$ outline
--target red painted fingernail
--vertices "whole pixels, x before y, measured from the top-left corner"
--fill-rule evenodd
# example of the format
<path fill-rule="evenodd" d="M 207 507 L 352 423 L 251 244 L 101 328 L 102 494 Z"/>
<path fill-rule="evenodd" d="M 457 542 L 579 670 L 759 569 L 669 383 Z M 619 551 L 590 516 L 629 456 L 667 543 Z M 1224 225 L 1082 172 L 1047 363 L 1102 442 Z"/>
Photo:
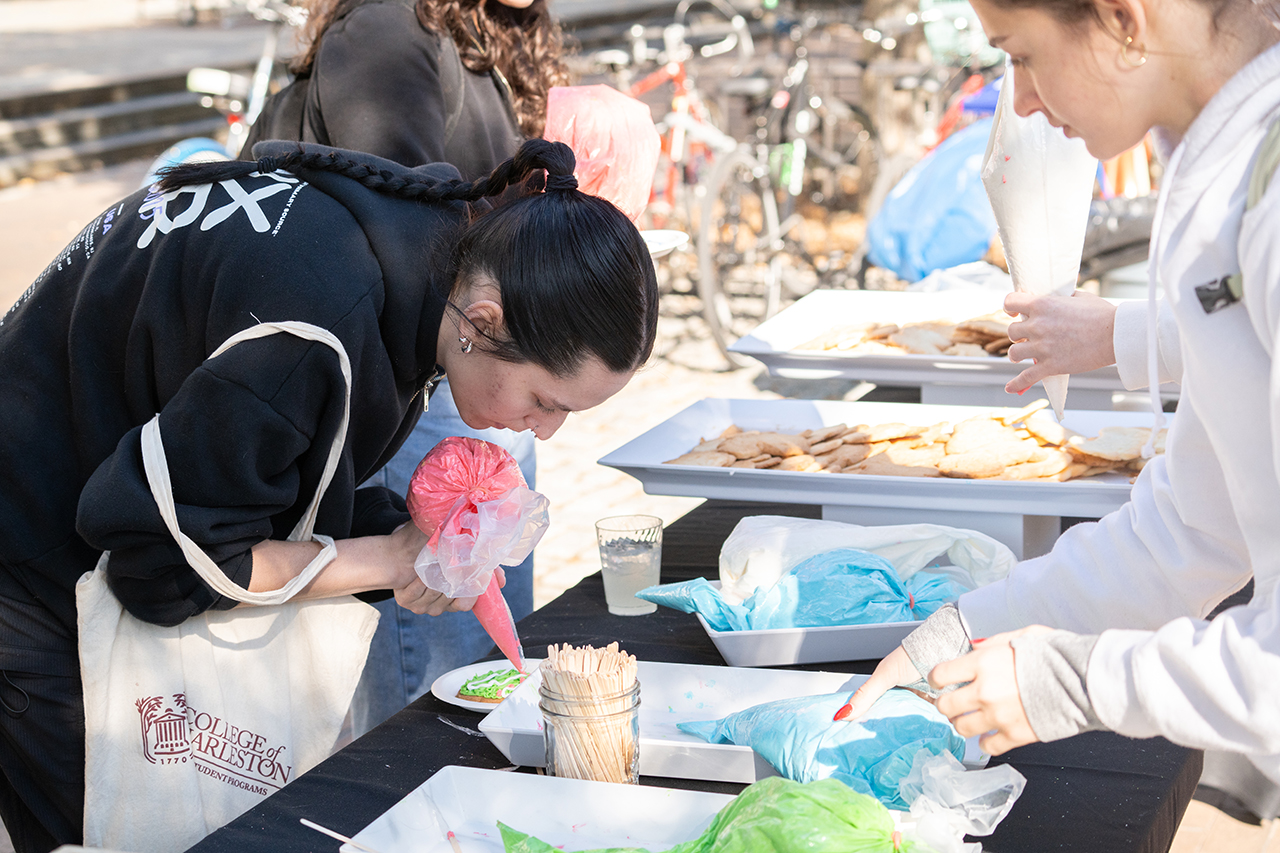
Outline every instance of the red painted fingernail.
<path fill-rule="evenodd" d="M 1021 395 L 1025 394 L 1027 389 L 1024 389 L 1024 390 L 1017 392 L 1018 396 L 1023 396 Z"/>
<path fill-rule="evenodd" d="M 850 716 L 852 712 L 852 705 L 846 702 L 835 714 L 832 721 L 840 721 L 845 719 Z"/>
<path fill-rule="evenodd" d="M 976 638 L 970 641 L 972 645 L 976 645 L 986 641 L 987 638 Z"/>

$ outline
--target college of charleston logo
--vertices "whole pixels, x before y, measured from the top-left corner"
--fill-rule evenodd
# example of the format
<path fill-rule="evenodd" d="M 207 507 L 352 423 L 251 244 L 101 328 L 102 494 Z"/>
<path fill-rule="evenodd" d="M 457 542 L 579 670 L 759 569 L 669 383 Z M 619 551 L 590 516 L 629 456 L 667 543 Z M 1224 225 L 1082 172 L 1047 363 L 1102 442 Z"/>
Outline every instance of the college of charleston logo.
<path fill-rule="evenodd" d="M 189 706 L 185 694 L 176 693 L 168 701 L 162 696 L 139 698 L 135 704 L 140 717 L 143 755 L 149 763 L 160 765 L 193 763 L 199 772 L 237 788 L 265 795 L 284 786 L 292 775 L 292 765 L 285 763 L 285 746 L 269 746 L 265 736 Z"/>

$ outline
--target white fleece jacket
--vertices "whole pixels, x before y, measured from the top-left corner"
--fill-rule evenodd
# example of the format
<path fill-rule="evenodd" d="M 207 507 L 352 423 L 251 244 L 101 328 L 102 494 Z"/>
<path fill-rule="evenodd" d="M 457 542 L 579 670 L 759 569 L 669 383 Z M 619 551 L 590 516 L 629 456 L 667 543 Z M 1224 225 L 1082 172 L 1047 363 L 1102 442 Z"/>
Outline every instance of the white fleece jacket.
<path fill-rule="evenodd" d="M 1113 343 L 1117 369 L 1122 385 L 1128 390 L 1134 391 L 1147 388 L 1149 384 L 1147 345 L 1147 303 L 1144 299 L 1119 303 L 1114 319 Z M 1174 313 L 1165 299 L 1158 302 L 1158 321 L 1157 342 L 1160 383 L 1181 383 L 1182 360 L 1178 330 Z"/>
<path fill-rule="evenodd" d="M 1280 330 L 1280 181 L 1273 180 L 1262 202 L 1245 215 L 1246 183 L 1266 128 L 1280 105 L 1280 45 L 1255 58 L 1216 94 L 1187 132 L 1177 173 L 1163 191 L 1166 208 L 1154 259 L 1181 344 L 1181 398 L 1165 454 L 1144 467 L 1127 505 L 1097 522 L 1071 528 L 1048 555 L 1020 563 L 1007 579 L 962 596 L 958 605 L 973 637 L 1038 623 L 1100 637 L 1089 659 L 1086 690 L 1099 718 L 1110 729 L 1134 737 L 1161 735 L 1186 746 L 1245 752 L 1271 777 L 1280 781 L 1280 435 L 1280 371 L 1274 363 Z M 1193 289 L 1243 270 L 1245 299 L 1209 315 L 1204 311 Z M 1256 589 L 1252 602 L 1203 621 L 1218 601 L 1243 586 L 1252 574 Z"/>

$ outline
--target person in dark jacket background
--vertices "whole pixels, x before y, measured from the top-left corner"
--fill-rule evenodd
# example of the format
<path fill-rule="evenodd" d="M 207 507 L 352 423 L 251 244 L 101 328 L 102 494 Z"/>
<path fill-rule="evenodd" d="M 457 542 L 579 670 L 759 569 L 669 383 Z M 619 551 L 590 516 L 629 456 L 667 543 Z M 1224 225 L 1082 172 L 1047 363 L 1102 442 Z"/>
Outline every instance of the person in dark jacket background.
<path fill-rule="evenodd" d="M 485 175 L 511 154 L 523 139 L 542 136 L 549 89 L 567 82 L 560 31 L 541 0 L 315 0 L 300 39 L 305 46 L 291 66 L 296 82 L 269 101 L 245 144 L 246 153 L 261 139 L 300 140 L 373 153 L 409 166 L 435 162 L 451 162 L 467 180 Z"/>
<path fill-rule="evenodd" d="M 352 369 L 350 423 L 336 473 L 319 508 L 315 531 L 338 539 L 338 555 L 304 594 L 310 598 L 391 589 L 400 605 L 425 614 L 470 607 L 425 588 L 412 566 L 426 538 L 408 521 L 402 497 L 381 488 L 356 488 L 393 455 L 418 418 L 433 378 L 451 374 L 461 417 L 474 427 L 510 426 L 548 438 L 571 411 L 594 406 L 618 391 L 653 350 L 658 297 L 652 264 L 638 231 L 613 205 L 575 190 L 573 155 L 567 146 L 535 139 L 488 179 L 468 184 L 447 164 L 411 170 L 380 158 L 314 146 L 263 142 L 258 162 L 188 166 L 107 209 L 62 252 L 0 322 L 0 584 L 0 812 L 19 851 L 44 851 L 82 838 L 84 753 L 74 586 L 108 549 L 110 587 L 130 614 L 167 626 L 209 609 L 233 606 L 200 582 L 165 526 L 150 494 L 139 451 L 140 428 L 159 412 L 180 526 L 233 581 L 251 590 L 277 589 L 314 557 L 314 543 L 284 541 L 315 491 L 339 422 L 344 384 L 336 355 L 326 346 L 280 334 L 244 343 L 213 359 L 207 357 L 228 337 L 259 322 L 302 321 L 328 330 L 344 344 Z M 479 215 L 467 206 L 543 169 L 548 190 Z"/>
<path fill-rule="evenodd" d="M 513 153 L 523 139 L 542 136 L 549 88 L 567 82 L 559 28 L 548 12 L 546 0 L 314 0 L 301 39 L 304 48 L 291 66 L 296 81 L 273 98 L 251 130 L 245 152 L 260 138 L 307 141 L 367 152 L 410 166 L 447 161 L 469 180 L 485 175 Z M 360 735 L 426 692 L 438 675 L 481 658 L 493 643 L 474 619 L 464 614 L 428 619 L 388 603 L 378 604 L 382 616 L 352 708 L 353 733 Z M 532 433 L 471 429 L 460 419 L 446 378 L 434 402 L 396 456 L 370 480 L 404 495 L 416 465 L 437 442 L 450 435 L 466 435 L 491 441 L 508 449 L 519 463 L 530 488 L 536 488 L 536 458 Z M 516 620 L 533 610 L 533 555 L 508 571 L 506 594 Z"/>

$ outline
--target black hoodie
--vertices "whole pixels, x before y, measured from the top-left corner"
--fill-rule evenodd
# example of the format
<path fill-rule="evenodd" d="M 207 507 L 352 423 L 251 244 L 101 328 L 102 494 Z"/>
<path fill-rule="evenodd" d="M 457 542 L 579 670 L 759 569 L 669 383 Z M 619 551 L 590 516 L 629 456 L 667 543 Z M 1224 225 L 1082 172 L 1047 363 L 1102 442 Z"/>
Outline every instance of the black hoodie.
<path fill-rule="evenodd" d="M 85 228 L 0 321 L 0 605 L 7 598 L 38 602 L 70 638 L 75 636 L 74 584 L 108 549 L 110 586 L 131 614 L 148 621 L 172 625 L 208 608 L 229 608 L 236 603 L 216 595 L 191 570 L 162 522 L 142 469 L 140 428 L 158 411 L 181 529 L 209 553 L 233 581 L 247 587 L 255 543 L 286 538 L 315 491 L 341 416 L 342 376 L 331 348 L 282 334 L 242 343 L 215 359 L 206 358 L 228 337 L 261 321 L 303 321 L 329 330 L 345 345 L 353 373 L 349 428 L 336 474 L 321 504 L 315 531 L 336 538 L 387 532 L 408 517 L 393 509 L 390 494 L 354 488 L 393 456 L 419 415 L 424 384 L 434 372 L 436 342 L 449 280 L 448 257 L 467 214 L 465 204 L 410 201 L 383 195 L 339 174 L 298 170 L 185 188 L 160 196 L 142 190 L 109 208 Z M 411 170 L 371 155 L 349 154 L 387 172 L 439 179 L 457 178 L 454 167 L 439 164 Z M 8 632 L 0 638 L 0 668 L 17 664 L 32 651 Z M 270 143 L 259 154 L 294 148 L 294 144 Z"/>

